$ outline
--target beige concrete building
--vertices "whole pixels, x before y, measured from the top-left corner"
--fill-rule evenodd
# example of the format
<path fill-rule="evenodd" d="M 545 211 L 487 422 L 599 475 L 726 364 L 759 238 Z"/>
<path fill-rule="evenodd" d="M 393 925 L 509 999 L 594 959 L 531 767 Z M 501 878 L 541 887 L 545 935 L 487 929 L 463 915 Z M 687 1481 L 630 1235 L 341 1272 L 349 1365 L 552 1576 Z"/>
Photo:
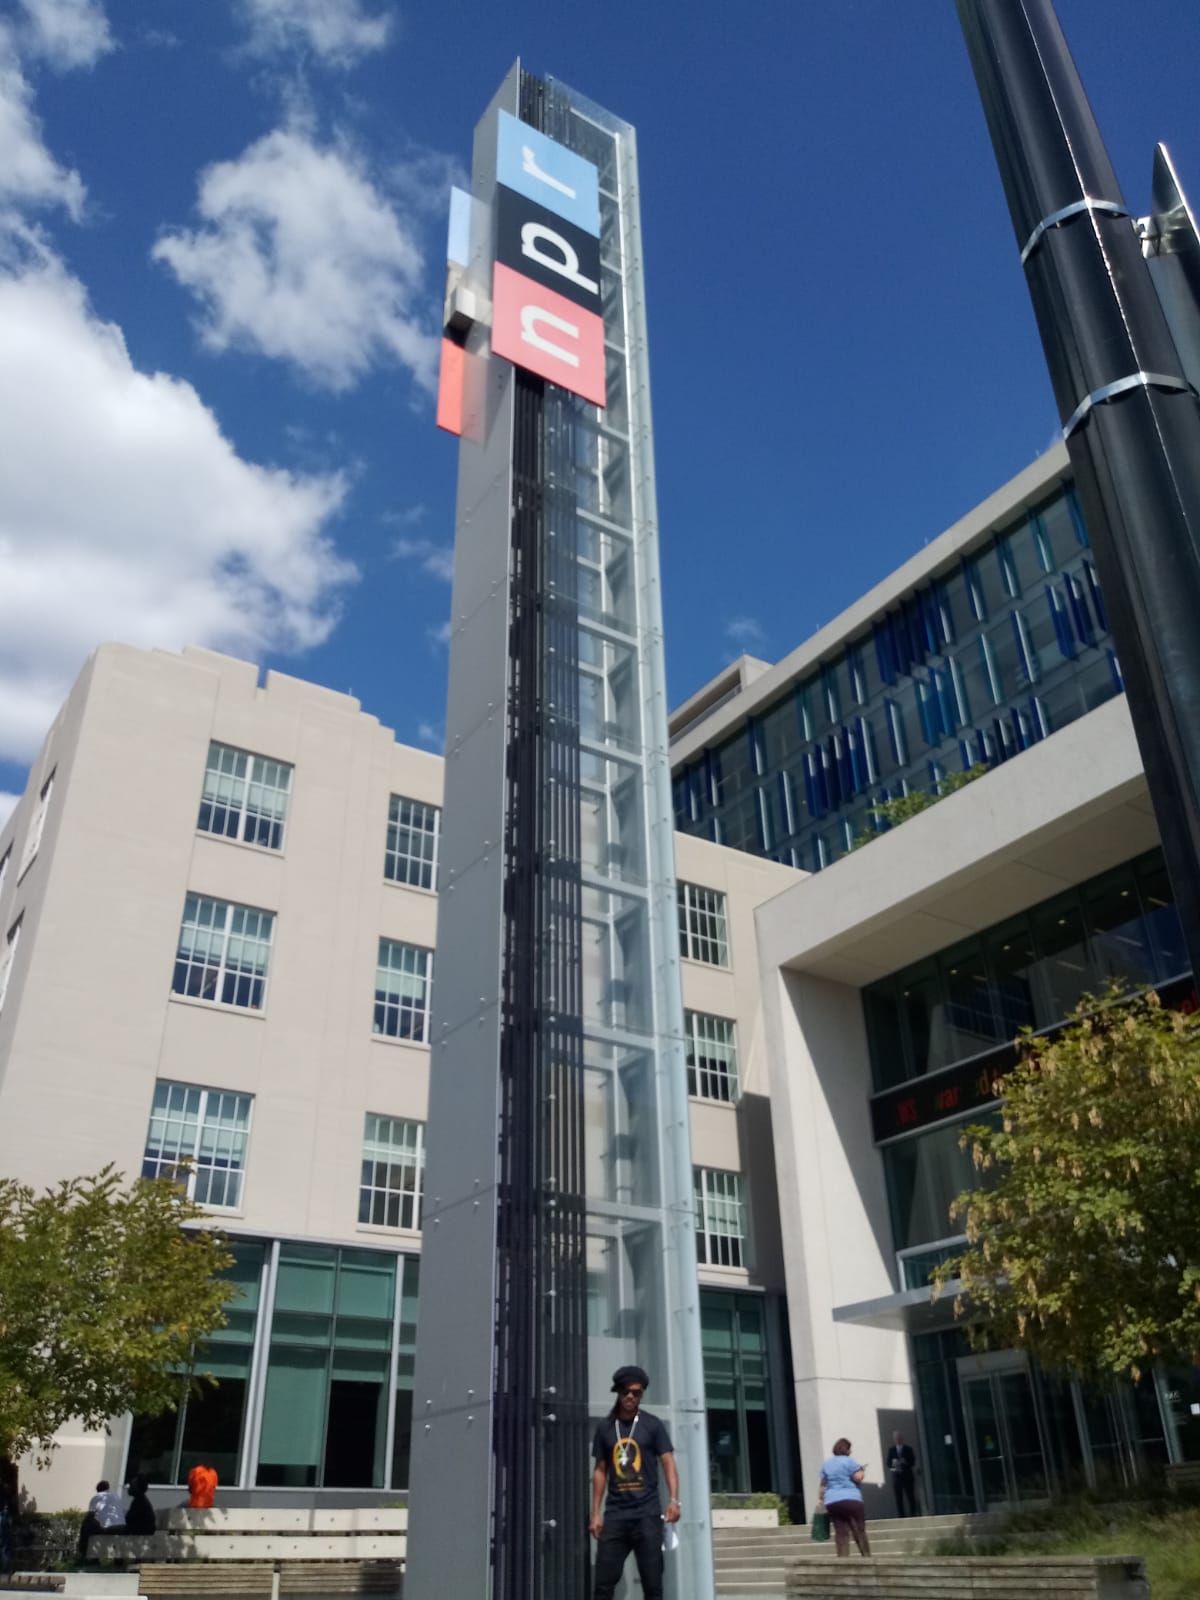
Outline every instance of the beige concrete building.
<path fill-rule="evenodd" d="M 220 1391 L 165 1420 L 119 1419 L 110 1438 L 69 1433 L 36 1492 L 42 1506 L 83 1503 L 97 1478 L 145 1468 L 156 1482 L 179 1482 L 200 1453 L 248 1497 L 383 1493 L 406 1485 L 431 989 L 436 980 L 437 882 L 442 760 L 403 746 L 352 698 L 198 649 L 177 655 L 106 644 L 89 661 L 33 764 L 27 791 L 0 837 L 0 1170 L 39 1187 L 113 1163 L 125 1173 L 155 1173 L 190 1158 L 192 1191 L 237 1244 L 244 1300 L 212 1353 Z M 788 1416 L 783 1282 L 753 924 L 756 903 L 799 876 L 790 869 L 684 838 L 679 863 L 692 1101 L 714 1480 L 729 1489 L 792 1488 L 794 1453 Z"/>

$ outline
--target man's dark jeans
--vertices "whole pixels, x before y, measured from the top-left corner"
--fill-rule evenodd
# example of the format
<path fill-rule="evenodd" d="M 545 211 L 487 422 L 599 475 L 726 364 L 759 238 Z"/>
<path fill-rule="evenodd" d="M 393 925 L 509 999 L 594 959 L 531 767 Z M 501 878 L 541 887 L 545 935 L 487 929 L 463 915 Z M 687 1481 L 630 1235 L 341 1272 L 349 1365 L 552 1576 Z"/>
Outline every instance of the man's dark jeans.
<path fill-rule="evenodd" d="M 660 1515 L 643 1518 L 606 1518 L 599 1539 L 593 1582 L 593 1600 L 612 1600 L 615 1589 L 621 1578 L 628 1554 L 634 1551 L 645 1600 L 663 1600 L 663 1521 Z"/>

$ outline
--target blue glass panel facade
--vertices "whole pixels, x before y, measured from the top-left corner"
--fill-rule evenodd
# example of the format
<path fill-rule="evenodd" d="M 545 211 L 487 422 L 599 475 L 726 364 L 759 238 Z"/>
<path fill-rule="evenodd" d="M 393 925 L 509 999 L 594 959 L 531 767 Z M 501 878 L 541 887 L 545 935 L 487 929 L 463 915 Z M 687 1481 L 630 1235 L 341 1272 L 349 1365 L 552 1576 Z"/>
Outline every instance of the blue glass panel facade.
<path fill-rule="evenodd" d="M 1098 992 L 1114 979 L 1134 988 L 1167 983 L 1188 973 L 1188 961 L 1161 850 L 1156 850 L 1068 891 L 976 936 L 865 988 L 862 994 L 875 1092 L 882 1092 L 929 1073 L 941 1071 L 1011 1043 L 1023 1028 L 1041 1031 L 1060 1025 L 1084 992 Z"/>
<path fill-rule="evenodd" d="M 915 789 L 929 790 L 947 773 L 1003 762 L 1122 691 L 1123 685 L 1074 489 L 1069 484 L 850 638 L 841 653 L 675 773 L 676 828 L 813 872 L 845 854 L 855 837 L 876 826 L 869 808 Z"/>

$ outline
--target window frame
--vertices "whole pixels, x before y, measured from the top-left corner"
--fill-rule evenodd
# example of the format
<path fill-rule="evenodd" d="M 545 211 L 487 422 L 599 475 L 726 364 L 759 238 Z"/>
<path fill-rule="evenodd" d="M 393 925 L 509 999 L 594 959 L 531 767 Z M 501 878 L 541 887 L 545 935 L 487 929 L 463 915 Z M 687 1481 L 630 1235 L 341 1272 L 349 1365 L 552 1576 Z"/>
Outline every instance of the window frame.
<path fill-rule="evenodd" d="M 367 1111 L 364 1120 L 358 1203 L 358 1226 L 416 1232 L 421 1231 L 426 1157 L 426 1122 L 417 1119 Z M 368 1153 L 370 1147 L 408 1154 L 408 1148 L 391 1140 L 383 1141 L 379 1130 L 384 1125 L 415 1130 L 413 1161 L 395 1160 Z M 395 1166 L 413 1173 L 413 1187 L 409 1189 L 374 1182 L 380 1166 L 386 1167 L 388 1177 Z M 391 1222 L 387 1216 L 392 1198 L 396 1201 L 397 1221 Z M 411 1213 L 411 1222 L 403 1220 L 407 1208 Z M 367 1166 L 372 1166 L 371 1181 L 367 1182 Z M 381 1221 L 374 1214 L 377 1208 L 383 1212 Z"/>
<path fill-rule="evenodd" d="M 16 882 L 21 882 L 37 857 L 41 847 L 48 811 L 56 776 L 56 768 L 51 770 L 40 790 L 37 807 L 30 822 L 23 847 Z"/>
<path fill-rule="evenodd" d="M 248 1153 L 253 1120 L 255 1095 L 239 1091 L 220 1089 L 173 1079 L 158 1078 L 155 1084 L 142 1159 L 142 1176 L 149 1177 L 177 1174 L 182 1182 L 181 1166 L 186 1162 L 186 1191 L 189 1198 L 207 1210 L 230 1213 L 243 1210 L 244 1181 L 248 1168 Z M 156 1113 L 169 1125 L 171 1118 L 170 1092 L 176 1090 L 198 1094 L 200 1098 L 195 1114 L 195 1135 L 191 1152 L 181 1151 L 173 1162 L 159 1162 L 157 1171 L 148 1173 L 150 1138 Z M 226 1098 L 244 1104 L 246 1113 L 242 1131 L 234 1136 L 241 1140 L 239 1164 L 220 1167 L 202 1160 L 204 1136 L 212 1096 L 222 1103 Z M 209 1198 L 197 1199 L 197 1182 L 207 1173 L 210 1186 L 216 1176 L 223 1174 L 227 1185 L 231 1177 L 236 1177 L 236 1199 L 217 1202 Z M 167 1103 L 159 1114 L 157 1103 L 159 1092 L 167 1090 Z M 180 1122 L 189 1115 L 185 1104 L 182 1112 L 175 1112 L 174 1121 Z M 210 1125 L 216 1130 L 229 1125 L 219 1118 Z"/>
<path fill-rule="evenodd" d="M 728 923 L 725 891 L 678 879 L 677 898 L 681 953 L 684 959 L 726 970 L 731 969 Z M 714 917 L 715 927 L 712 933 L 702 932 L 698 920 L 705 916 Z M 699 951 L 709 945 L 718 951 L 718 959 L 711 959 Z M 706 907 L 698 897 L 709 897 L 715 903 Z"/>
<path fill-rule="evenodd" d="M 210 740 L 203 777 L 196 831 L 206 836 L 277 854 L 284 850 L 292 788 L 294 764 L 216 740 Z M 241 795 L 236 807 L 237 823 L 236 831 L 204 824 L 203 818 L 206 805 L 212 813 L 219 809 L 230 815 L 235 809 L 232 802 L 209 798 L 205 792 L 210 774 L 241 784 Z M 249 792 L 256 785 L 262 789 L 284 794 L 283 806 L 277 822 L 264 812 L 251 812 L 248 804 Z M 247 764 L 245 774 L 230 773 L 212 765 L 215 752 L 244 758 Z M 259 764 L 269 765 L 287 774 L 287 787 L 281 791 L 277 783 L 267 783 L 261 773 L 256 776 Z M 252 821 L 256 827 L 265 822 L 268 828 L 278 827 L 278 842 L 247 837 L 247 830 Z"/>
<path fill-rule="evenodd" d="M 277 916 L 276 912 L 190 891 L 186 895 L 172 974 L 171 996 L 180 1000 L 258 1015 L 265 1014 Z M 266 951 L 261 977 L 248 976 L 252 993 L 255 982 L 259 984 L 257 1003 L 224 998 L 227 983 L 231 982 L 235 996 L 239 983 L 247 974 L 228 964 L 230 940 L 254 937 L 232 928 L 235 912 L 268 919 L 265 941 L 258 935 L 258 942 L 265 942 Z M 183 954 L 183 934 L 188 925 L 188 911 L 192 902 L 224 908 L 224 918 L 220 954 L 217 961 Z M 186 985 L 180 986 L 181 963 L 186 973 L 214 971 L 213 987 L 219 991 L 219 995 L 211 996 L 202 992 L 190 992 Z M 198 930 L 206 926 L 197 920 L 189 925 Z"/>
<path fill-rule="evenodd" d="M 437 893 L 441 834 L 442 806 L 393 792 L 389 797 L 388 815 L 383 874 L 385 882 L 429 892 Z M 399 838 L 401 830 L 406 831 L 410 839 L 415 835 L 431 841 L 429 858 L 402 851 L 392 845 L 393 837 Z M 393 818 L 393 811 L 406 806 L 432 815 L 432 828 L 416 828 L 412 822 L 403 823 L 398 815 Z M 401 863 L 407 863 L 410 868 L 428 868 L 429 882 L 423 882 L 390 869 L 399 867 Z"/>
<path fill-rule="evenodd" d="M 21 912 L 7 930 L 4 946 L 0 953 L 0 1013 L 2 1013 L 11 979 L 25 913 Z"/>
<path fill-rule="evenodd" d="M 736 1019 L 685 1007 L 684 1014 L 684 1030 L 689 1096 L 716 1104 L 736 1105 L 740 1095 L 737 1049 Z M 703 1037 L 697 1024 L 718 1024 L 726 1033 L 726 1038 Z M 726 1092 L 722 1094 L 706 1092 L 705 1080 L 724 1081 Z M 708 1065 L 700 1065 L 703 1046 L 709 1046 Z M 712 1049 L 728 1052 L 725 1056 L 711 1054 Z"/>
<path fill-rule="evenodd" d="M 746 1269 L 748 1265 L 747 1209 L 742 1173 L 727 1169 L 693 1166 L 693 1182 L 696 1217 L 697 1263 L 701 1266 Z M 736 1207 L 738 1230 L 735 1234 L 715 1225 L 721 1220 L 718 1208 L 731 1205 Z M 713 1250 L 714 1240 L 729 1241 L 728 1260 L 720 1260 L 721 1249 Z"/>
<path fill-rule="evenodd" d="M 435 952 L 433 948 L 380 935 L 377 961 L 372 1033 L 373 1038 L 404 1044 L 429 1045 L 432 984 Z M 405 1006 L 402 999 L 380 998 L 388 993 L 380 987 L 379 976 L 385 971 L 420 979 L 424 986 L 421 1006 Z M 424 970 L 420 973 L 407 973 L 404 967 L 395 967 L 383 962 L 385 947 L 419 955 L 424 958 Z M 401 1024 L 405 1016 L 419 1019 L 417 1031 L 403 1031 Z M 385 1024 L 388 1012 L 394 1007 L 396 1014 L 396 1028 L 390 1030 Z M 382 1012 L 385 1022 L 379 1020 Z"/>

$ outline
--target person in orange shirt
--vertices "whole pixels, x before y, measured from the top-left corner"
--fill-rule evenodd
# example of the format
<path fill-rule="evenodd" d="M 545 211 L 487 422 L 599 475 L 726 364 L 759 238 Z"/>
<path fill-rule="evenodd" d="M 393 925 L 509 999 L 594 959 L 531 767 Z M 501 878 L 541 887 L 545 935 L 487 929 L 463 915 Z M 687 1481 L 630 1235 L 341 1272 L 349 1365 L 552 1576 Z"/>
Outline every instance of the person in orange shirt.
<path fill-rule="evenodd" d="M 213 1507 L 215 1494 L 218 1484 L 218 1475 L 215 1469 L 198 1462 L 188 1474 L 188 1485 L 190 1493 L 189 1507 L 206 1509 Z"/>

